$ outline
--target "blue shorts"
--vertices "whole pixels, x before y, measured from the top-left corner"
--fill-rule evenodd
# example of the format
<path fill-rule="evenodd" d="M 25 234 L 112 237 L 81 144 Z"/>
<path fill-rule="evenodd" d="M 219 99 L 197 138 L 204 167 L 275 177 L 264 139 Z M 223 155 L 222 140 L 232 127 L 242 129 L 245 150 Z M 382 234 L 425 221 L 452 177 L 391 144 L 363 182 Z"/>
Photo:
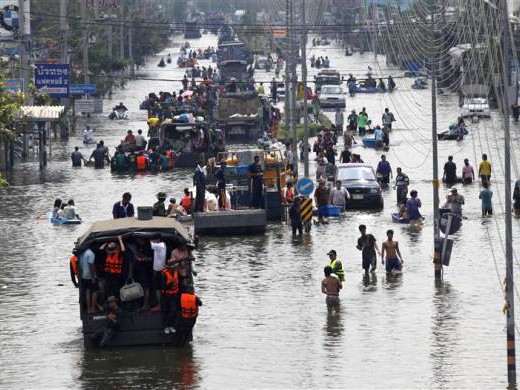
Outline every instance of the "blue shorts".
<path fill-rule="evenodd" d="M 401 270 L 402 268 L 402 264 L 399 260 L 398 258 L 387 258 L 386 261 L 385 265 L 386 267 L 386 272 L 390 272 L 394 270 Z"/>

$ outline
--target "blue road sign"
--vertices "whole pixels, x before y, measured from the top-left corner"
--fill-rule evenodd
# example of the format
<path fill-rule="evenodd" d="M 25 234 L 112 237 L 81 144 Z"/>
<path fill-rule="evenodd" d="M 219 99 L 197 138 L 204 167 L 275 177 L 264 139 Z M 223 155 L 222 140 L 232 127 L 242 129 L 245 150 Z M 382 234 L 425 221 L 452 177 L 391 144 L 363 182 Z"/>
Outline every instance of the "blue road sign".
<path fill-rule="evenodd" d="M 314 190 L 314 185 L 311 179 L 307 178 L 302 178 L 298 180 L 297 185 L 297 190 L 299 194 L 305 196 L 309 196 Z"/>
<path fill-rule="evenodd" d="M 2 82 L 3 86 L 7 91 L 14 92 L 21 92 L 23 89 L 23 79 L 7 79 L 3 81 Z"/>
<path fill-rule="evenodd" d="M 36 88 L 43 91 L 55 98 L 59 98 L 68 97 L 69 93 L 68 89 L 69 85 L 69 64 L 36 64 L 35 75 L 35 84 Z"/>
<path fill-rule="evenodd" d="M 72 95 L 85 95 L 94 94 L 97 92 L 97 88 L 95 84 L 70 84 L 69 87 L 69 93 Z"/>

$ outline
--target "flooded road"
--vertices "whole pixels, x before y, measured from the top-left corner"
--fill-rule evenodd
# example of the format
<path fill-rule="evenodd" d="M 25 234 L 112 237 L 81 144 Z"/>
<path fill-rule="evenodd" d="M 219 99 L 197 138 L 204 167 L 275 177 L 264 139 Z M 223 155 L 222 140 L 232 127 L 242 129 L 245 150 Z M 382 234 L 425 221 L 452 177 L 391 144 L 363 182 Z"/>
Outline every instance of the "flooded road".
<path fill-rule="evenodd" d="M 385 209 L 380 212 L 354 211 L 328 225 L 317 226 L 301 241 L 292 239 L 288 225 L 271 224 L 265 236 L 230 238 L 204 238 L 196 255 L 199 274 L 195 284 L 204 303 L 196 326 L 193 346 L 183 349 L 142 348 L 113 351 L 86 351 L 83 347 L 76 291 L 70 282 L 68 261 L 74 242 L 94 220 L 111 218 L 111 206 L 126 190 L 132 193 L 134 206 L 151 205 L 158 191 L 179 197 L 183 188 L 191 182 L 191 169 L 151 175 L 122 176 L 91 168 L 71 169 L 69 156 L 75 145 L 81 145 L 81 131 L 67 142 L 54 141 L 48 169 L 40 174 L 37 162 L 22 163 L 8 178 L 13 186 L 0 194 L 0 270 L 0 388 L 83 388 L 87 389 L 146 388 L 415 388 L 506 388 L 505 319 L 501 312 L 503 301 L 500 282 L 504 277 L 503 232 L 503 130 L 498 115 L 470 126 L 471 134 L 461 142 L 439 142 L 440 168 L 451 154 L 460 170 L 465 157 L 478 166 L 481 153 L 487 153 L 493 166 L 492 184 L 495 217 L 481 218 L 478 184 L 458 188 L 466 199 L 463 227 L 455 236 L 452 260 L 441 285 L 434 282 L 432 261 L 432 223 L 430 90 L 411 90 L 412 79 L 396 79 L 398 88 L 393 94 L 359 95 L 347 99 L 347 110 L 365 108 L 376 124 L 386 106 L 397 116 L 387 160 L 410 176 L 410 189 L 417 189 L 426 221 L 421 229 L 391 223 L 390 212 L 394 211 L 395 192 L 385 192 Z M 160 56 L 151 59 L 146 70 L 149 80 L 130 81 L 125 90 L 116 91 L 113 101 L 105 101 L 106 114 L 92 120 L 97 140 L 102 139 L 112 149 L 129 129 L 145 128 L 146 113 L 137 111 L 139 102 L 149 91 L 180 89 L 180 82 L 157 81 L 153 79 L 181 80 L 183 72 L 174 66 L 156 68 Z M 381 244 L 387 229 L 393 228 L 405 261 L 403 274 L 387 276 L 381 269 L 366 279 L 362 273 L 360 252 L 355 248 L 359 224 L 364 223 Z M 329 317 L 319 288 L 329 249 L 336 249 L 345 266 L 346 275 L 340 316 Z M 371 53 L 344 58 L 342 49 L 334 47 L 311 48 L 308 55 L 328 55 L 334 68 L 361 76 L 370 63 L 377 74 L 400 73 L 397 69 L 388 69 L 382 56 L 375 60 Z M 38 218 L 49 211 L 55 198 L 74 198 L 85 224 L 77 226 L 53 226 Z M 446 129 L 459 113 L 456 95 L 439 95 L 439 131 Z M 107 120 L 108 109 L 121 100 L 131 110 L 131 121 L 118 123 Z M 355 145 L 365 162 L 376 166 L 380 153 Z M 191 46 L 202 47 L 216 44 L 216 37 L 206 35 Z M 519 127 L 512 126 L 514 148 L 519 151 Z M 519 152 L 513 155 L 513 177 L 518 178 Z M 513 238 L 519 238 L 520 219 L 513 219 Z M 273 75 L 260 72 L 255 79 L 268 82 Z M 175 59 L 178 47 L 165 50 Z M 516 281 L 520 272 L 519 262 L 515 257 Z M 449 190 L 441 187 L 441 201 Z"/>

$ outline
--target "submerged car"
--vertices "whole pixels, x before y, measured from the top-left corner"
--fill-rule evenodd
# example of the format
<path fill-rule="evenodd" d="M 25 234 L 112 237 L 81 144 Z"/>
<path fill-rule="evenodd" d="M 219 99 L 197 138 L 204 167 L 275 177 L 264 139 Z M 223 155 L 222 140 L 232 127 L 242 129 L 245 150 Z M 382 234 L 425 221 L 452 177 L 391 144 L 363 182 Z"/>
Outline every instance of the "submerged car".
<path fill-rule="evenodd" d="M 341 87 L 336 85 L 323 85 L 318 95 L 319 104 L 321 108 L 330 107 L 337 108 L 337 107 L 341 108 L 345 108 L 346 104 L 345 93 Z"/>
<path fill-rule="evenodd" d="M 462 108 L 461 117 L 471 117 L 475 116 L 480 117 L 491 117 L 489 104 L 487 98 L 479 97 L 465 97 Z"/>
<path fill-rule="evenodd" d="M 370 165 L 357 163 L 337 164 L 334 177 L 334 181 L 340 181 L 342 186 L 348 190 L 351 198 L 346 201 L 346 209 L 358 208 L 383 209 L 384 205 L 384 201 L 382 196 L 381 189 L 376 177 L 374 170 Z"/>

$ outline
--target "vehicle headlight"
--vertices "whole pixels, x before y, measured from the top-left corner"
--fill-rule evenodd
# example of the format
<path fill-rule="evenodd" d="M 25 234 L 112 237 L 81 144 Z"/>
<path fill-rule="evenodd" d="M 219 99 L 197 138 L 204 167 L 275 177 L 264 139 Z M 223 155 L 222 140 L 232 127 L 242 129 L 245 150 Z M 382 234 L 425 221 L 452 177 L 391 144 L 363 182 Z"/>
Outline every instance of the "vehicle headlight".
<path fill-rule="evenodd" d="M 378 188 L 375 188 L 371 189 L 370 193 L 372 194 L 376 194 L 380 192 L 380 189 Z"/>

